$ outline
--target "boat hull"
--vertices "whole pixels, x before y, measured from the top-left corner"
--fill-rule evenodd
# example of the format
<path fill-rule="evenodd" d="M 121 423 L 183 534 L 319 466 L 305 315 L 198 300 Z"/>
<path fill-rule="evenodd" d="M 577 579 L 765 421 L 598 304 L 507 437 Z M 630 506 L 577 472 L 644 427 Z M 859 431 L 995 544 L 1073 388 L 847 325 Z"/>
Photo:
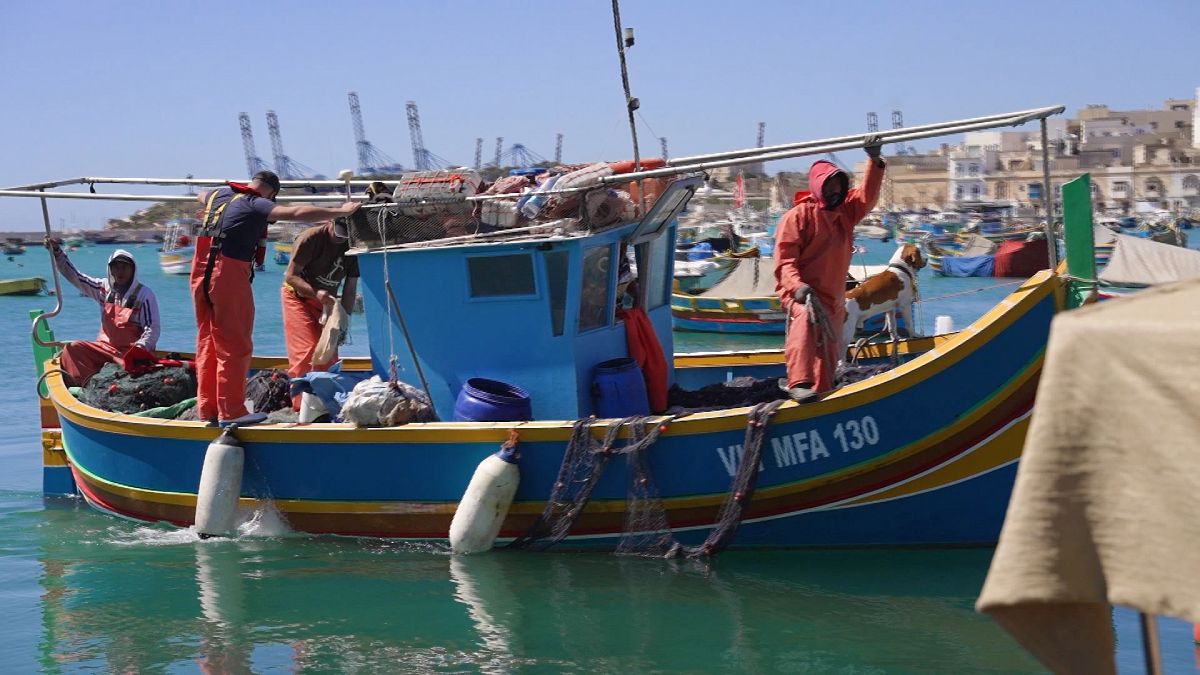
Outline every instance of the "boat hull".
<path fill-rule="evenodd" d="M 31 278 L 4 280 L 0 280 L 0 295 L 37 295 L 43 293 L 45 286 L 45 280 L 38 277 Z"/>
<path fill-rule="evenodd" d="M 1044 272 L 975 324 L 887 374 L 844 387 L 819 402 L 802 406 L 786 403 L 767 426 L 757 490 L 734 540 L 736 546 L 942 545 L 988 544 L 997 538 L 1036 389 L 1049 324 L 1059 305 L 1058 281 Z M 500 537 L 517 537 L 542 512 L 571 434 L 571 422 L 415 424 L 391 429 L 353 429 L 344 425 L 266 426 L 238 431 L 246 453 L 242 505 L 248 513 L 270 501 L 293 528 L 304 532 L 427 540 L 445 540 L 454 509 L 475 468 L 516 426 L 521 438 L 521 483 Z M 198 423 L 161 421 L 96 411 L 71 398 L 55 373 L 46 378 L 61 426 L 61 453 L 80 493 L 98 509 L 137 520 L 191 525 L 204 451 L 217 432 Z M 674 422 L 646 454 L 673 531 L 684 541 L 698 541 L 712 529 L 742 453 L 747 408 L 699 413 Z M 627 474 L 620 457 L 609 465 L 566 543 L 611 546 L 625 528 Z M 708 365 L 716 380 L 736 364 L 767 367 L 731 354 Z"/>
<path fill-rule="evenodd" d="M 164 274 L 190 274 L 193 255 L 193 249 L 189 247 L 187 248 L 180 248 L 167 252 L 163 252 L 159 254 L 159 262 L 160 268 Z"/>

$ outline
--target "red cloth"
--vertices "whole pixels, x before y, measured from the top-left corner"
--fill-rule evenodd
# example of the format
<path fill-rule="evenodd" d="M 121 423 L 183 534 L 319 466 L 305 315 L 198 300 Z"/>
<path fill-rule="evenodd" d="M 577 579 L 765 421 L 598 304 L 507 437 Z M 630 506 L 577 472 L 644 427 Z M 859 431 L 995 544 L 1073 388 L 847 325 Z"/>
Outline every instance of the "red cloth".
<path fill-rule="evenodd" d="M 1048 267 L 1048 256 L 1047 243 L 1045 239 L 1036 239 L 1032 241 L 1005 241 L 1000 244 L 994 256 L 994 267 L 993 276 L 998 277 L 1019 277 L 1026 278 Z"/>
<path fill-rule="evenodd" d="M 776 231 L 775 258 L 776 291 L 784 308 L 793 318 L 785 344 L 789 386 L 808 386 L 818 392 L 830 390 L 833 386 L 828 353 L 822 354 L 816 343 L 816 334 L 810 329 L 804 309 L 792 307 L 794 293 L 802 284 L 812 288 L 812 298 L 820 302 L 832 321 L 833 364 L 836 364 L 840 330 L 845 317 L 844 304 L 845 281 L 853 251 L 853 228 L 874 206 L 878 198 L 884 172 L 874 161 L 868 161 L 864 184 L 848 191 L 842 203 L 832 209 L 826 208 L 822 196 L 823 184 L 841 172 L 833 163 L 822 160 L 814 163 L 809 174 L 809 194 L 800 198 L 797 204 L 782 217 Z"/>
<path fill-rule="evenodd" d="M 197 393 L 197 420 L 213 419 L 228 420 L 246 415 L 245 400 L 245 382 L 251 361 L 254 306 L 250 282 L 250 262 L 241 261 L 222 255 L 217 256 L 210 280 L 209 296 L 213 302 L 210 306 L 203 290 L 203 279 L 211 238 L 198 236 L 190 281 L 197 324 L 196 359 Z"/>
<path fill-rule="evenodd" d="M 648 399 L 652 412 L 659 413 L 667 409 L 667 389 L 668 373 L 666 360 L 654 329 L 645 311 L 641 308 L 619 309 L 617 314 L 625 323 L 627 345 L 630 355 L 638 364 L 645 380 Z"/>
<path fill-rule="evenodd" d="M 312 371 L 324 372 L 337 360 L 337 356 L 326 365 L 313 367 L 311 361 L 322 332 L 323 327 L 319 322 L 324 306 L 314 298 L 301 298 L 287 287 L 281 287 L 281 300 L 285 342 L 289 366 L 287 371 L 289 378 L 296 378 Z M 299 411 L 301 396 L 297 395 L 292 398 L 294 411 Z"/>
<path fill-rule="evenodd" d="M 75 386 L 82 386 L 106 364 L 120 358 L 142 336 L 143 327 L 133 321 L 138 308 L 128 308 L 116 303 L 109 302 L 102 305 L 100 330 L 96 342 L 78 341 L 67 344 L 62 351 L 59 364 Z"/>

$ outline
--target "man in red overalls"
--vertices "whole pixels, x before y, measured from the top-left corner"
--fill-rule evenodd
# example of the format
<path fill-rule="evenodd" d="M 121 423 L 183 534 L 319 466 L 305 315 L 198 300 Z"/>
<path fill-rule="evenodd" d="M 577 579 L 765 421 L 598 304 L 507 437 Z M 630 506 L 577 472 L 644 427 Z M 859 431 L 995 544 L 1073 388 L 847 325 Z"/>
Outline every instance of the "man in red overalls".
<path fill-rule="evenodd" d="M 260 171 L 246 184 L 229 182 L 226 187 L 199 194 L 196 198 L 205 206 L 200 230 L 197 234 L 190 281 L 197 324 L 196 361 L 197 383 L 197 419 L 222 424 L 255 424 L 267 418 L 263 412 L 248 413 L 245 404 L 245 381 L 251 361 L 254 304 L 251 286 L 252 266 L 265 252 L 267 223 L 281 220 L 316 222 L 350 214 L 358 209 L 358 203 L 348 202 L 338 209 L 306 205 L 278 206 L 273 202 L 280 189 L 280 179 L 271 171 Z"/>
<path fill-rule="evenodd" d="M 60 363 L 67 386 L 83 386 L 106 364 L 122 358 L 134 347 L 148 351 L 154 350 L 161 331 L 160 318 L 154 292 L 137 281 L 136 264 L 131 254 L 123 249 L 116 249 L 108 259 L 108 273 L 104 280 L 78 272 L 56 240 L 47 237 L 44 244 L 52 252 L 55 264 L 64 279 L 84 295 L 93 299 L 101 306 L 101 326 L 96 341 L 76 341 L 68 343 L 60 353 Z"/>
<path fill-rule="evenodd" d="M 881 145 L 877 135 L 864 138 L 864 148 L 869 157 L 863 187 L 849 189 L 849 176 L 830 162 L 821 159 L 813 164 L 809 173 L 809 190 L 782 218 L 776 230 L 775 261 L 776 291 L 788 316 L 788 325 L 785 347 L 788 393 L 797 402 L 811 401 L 833 388 L 845 314 L 844 304 L 845 284 L 853 249 L 853 228 L 876 205 L 884 173 L 884 163 L 880 155 Z"/>

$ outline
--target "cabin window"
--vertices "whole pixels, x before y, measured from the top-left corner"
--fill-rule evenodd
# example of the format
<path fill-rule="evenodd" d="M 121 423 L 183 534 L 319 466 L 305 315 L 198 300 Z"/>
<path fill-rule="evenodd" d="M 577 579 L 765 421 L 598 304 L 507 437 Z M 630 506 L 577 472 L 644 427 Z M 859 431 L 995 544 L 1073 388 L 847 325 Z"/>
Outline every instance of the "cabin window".
<path fill-rule="evenodd" d="M 613 309 L 613 303 L 609 296 L 610 274 L 612 259 L 612 246 L 598 246 L 586 250 L 583 255 L 581 293 L 578 326 L 579 332 L 584 332 L 607 325 Z"/>
<path fill-rule="evenodd" d="M 645 257 L 648 270 L 648 274 L 639 274 L 645 281 L 647 288 L 647 309 L 653 309 L 668 304 L 670 300 L 671 285 L 673 268 L 673 252 L 669 244 L 672 238 L 664 236 L 653 240 L 648 244 L 648 253 Z"/>
<path fill-rule="evenodd" d="M 658 199 L 629 238 L 629 243 L 638 244 L 661 235 L 667 226 L 686 205 L 691 196 L 702 181 L 696 176 L 676 179 Z"/>
<path fill-rule="evenodd" d="M 551 251 L 543 255 L 548 298 L 553 336 L 561 336 L 564 331 L 567 291 L 568 261 L 568 251 Z"/>
<path fill-rule="evenodd" d="M 511 254 L 507 255 L 484 256 L 468 258 L 467 262 L 469 279 L 470 298 L 478 298 L 532 296 L 536 294 L 532 256 L 528 254 Z"/>

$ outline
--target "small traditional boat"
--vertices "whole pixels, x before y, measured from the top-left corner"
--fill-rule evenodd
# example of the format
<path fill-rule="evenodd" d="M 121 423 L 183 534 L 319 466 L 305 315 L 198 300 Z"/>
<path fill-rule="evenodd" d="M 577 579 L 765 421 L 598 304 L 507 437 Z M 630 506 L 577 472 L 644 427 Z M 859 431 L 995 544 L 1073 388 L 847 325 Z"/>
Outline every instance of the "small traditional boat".
<path fill-rule="evenodd" d="M 742 260 L 732 260 L 730 270 L 709 289 L 698 292 L 674 292 L 671 301 L 673 321 L 676 330 L 704 332 L 784 335 L 787 317 L 775 292 L 774 263 L 773 258 L 750 258 Z M 868 265 L 856 264 L 851 266 L 849 273 L 853 280 L 859 282 L 885 269 L 887 265 Z M 877 333 L 883 326 L 883 317 L 874 317 L 865 323 L 864 332 Z M 901 323 L 901 329 L 909 330 Z"/>
<path fill-rule="evenodd" d="M 198 220 L 189 218 L 172 220 L 167 223 L 163 239 L 163 245 L 159 255 L 160 268 L 164 274 L 186 274 L 190 273 L 194 250 L 192 240 Z"/>
<path fill-rule="evenodd" d="M 39 277 L 28 277 L 30 278 L 8 279 L 0 280 L 0 295 L 37 295 L 42 293 L 45 288 L 46 280 Z"/>
<path fill-rule="evenodd" d="M 26 248 L 24 244 L 24 240 L 20 238 L 7 238 L 0 246 L 0 252 L 4 255 L 20 255 L 26 253 Z"/>
<path fill-rule="evenodd" d="M 440 421 L 359 429 L 347 424 L 273 424 L 236 430 L 245 459 L 230 506 L 248 514 L 270 504 L 299 532 L 446 541 L 458 503 L 478 464 L 515 433 L 520 477 L 511 507 L 497 515 L 498 539 L 610 547 L 627 536 L 671 537 L 687 545 L 709 538 L 702 554 L 725 546 L 948 545 L 993 543 L 998 536 L 1035 392 L 1050 321 L 1061 307 L 1063 281 L 1051 271 L 1039 272 L 973 324 L 954 334 L 901 342 L 898 367 L 843 387 L 810 404 L 736 405 L 687 414 L 643 415 L 633 395 L 616 399 L 634 407 L 633 418 L 595 420 L 604 397 L 592 374 L 611 360 L 657 351 L 668 356 L 664 370 L 647 357 L 642 376 L 626 384 L 656 393 L 669 384 L 692 391 L 749 376 L 772 386 L 785 369 L 779 351 L 727 352 L 674 356 L 670 302 L 676 218 L 712 163 L 680 160 L 675 167 L 598 178 L 590 188 L 606 200 L 611 187 L 678 174 L 641 217 L 594 226 L 584 217 L 480 234 L 462 234 L 462 219 L 484 195 L 364 206 L 366 225 L 353 227 L 372 357 L 343 363 L 421 389 Z M 189 526 L 197 520 L 201 473 L 219 431 L 200 422 L 154 419 L 91 408 L 70 394 L 54 366 L 53 353 L 35 348 L 47 391 L 42 410 L 46 494 L 77 494 L 101 511 L 127 518 Z M 459 400 L 475 377 L 524 388 L 529 414 L 527 421 L 466 421 Z M 1015 124 L 1062 112 L 1049 108 L 924 127 L 928 136 Z M 428 191 L 474 183 L 465 170 L 410 180 Z M 830 142 L 807 142 L 787 151 L 795 156 L 827 153 Z M 717 161 L 751 163 L 762 150 L 736 151 Z M 48 343 L 45 323 L 35 321 L 35 342 Z M 867 348 L 866 359 L 885 359 L 887 347 Z M 0 196 L 41 196 L 42 191 L 0 191 Z M 626 277 L 630 256 L 638 262 L 634 284 Z M 253 369 L 280 364 L 278 359 L 256 359 Z M 544 540 L 547 521 L 562 528 Z"/>

